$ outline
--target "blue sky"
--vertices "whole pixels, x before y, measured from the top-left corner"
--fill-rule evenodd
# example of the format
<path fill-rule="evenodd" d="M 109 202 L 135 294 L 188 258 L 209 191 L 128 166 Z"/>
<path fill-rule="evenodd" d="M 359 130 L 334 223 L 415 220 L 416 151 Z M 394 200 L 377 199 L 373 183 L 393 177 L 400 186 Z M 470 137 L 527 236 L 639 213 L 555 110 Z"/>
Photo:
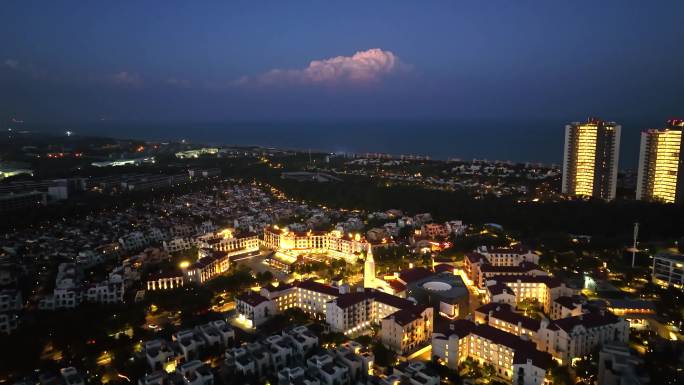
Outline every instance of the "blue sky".
<path fill-rule="evenodd" d="M 660 120 L 684 114 L 684 22 L 684 1 L 670 0 L 650 2 L 627 0 L 581 1 L 398 1 L 125 1 L 121 2 L 21 1 L 0 2 L 0 122 L 15 117 L 31 122 L 74 121 L 205 121 L 303 119 L 410 118 L 532 118 L 601 116 L 606 118 L 647 117 Z"/>

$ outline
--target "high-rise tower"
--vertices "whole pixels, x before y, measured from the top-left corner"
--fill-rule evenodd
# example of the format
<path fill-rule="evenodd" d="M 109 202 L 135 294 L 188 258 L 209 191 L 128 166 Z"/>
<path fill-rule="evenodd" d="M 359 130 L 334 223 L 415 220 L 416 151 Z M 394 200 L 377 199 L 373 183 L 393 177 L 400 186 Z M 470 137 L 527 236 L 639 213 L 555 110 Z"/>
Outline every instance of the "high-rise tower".
<path fill-rule="evenodd" d="M 683 160 L 681 152 L 682 148 L 682 131 L 684 127 L 684 121 L 672 119 L 667 122 L 667 127 L 660 129 L 651 129 L 642 132 L 638 170 L 636 200 L 650 200 L 668 203 L 680 203 L 684 201 L 684 171 L 682 167 Z"/>
<path fill-rule="evenodd" d="M 615 198 L 619 155 L 621 126 L 613 122 L 606 122 L 596 119 L 590 119 L 584 123 L 574 122 L 565 126 L 565 138 L 562 183 L 562 190 L 564 194 L 599 198 L 607 200 L 611 200 Z"/>

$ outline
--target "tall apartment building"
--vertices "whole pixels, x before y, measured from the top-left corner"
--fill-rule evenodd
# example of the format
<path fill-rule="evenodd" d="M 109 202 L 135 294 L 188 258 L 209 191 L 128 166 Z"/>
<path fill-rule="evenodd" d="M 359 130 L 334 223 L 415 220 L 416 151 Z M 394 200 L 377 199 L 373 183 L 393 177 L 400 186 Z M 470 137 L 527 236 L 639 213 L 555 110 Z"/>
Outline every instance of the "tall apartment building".
<path fill-rule="evenodd" d="M 641 135 L 641 139 L 636 196 L 637 200 L 650 200 L 668 203 L 680 203 L 684 198 L 684 179 L 684 172 L 681 171 L 683 162 L 681 154 L 682 142 L 682 131 L 684 127 L 684 120 L 668 120 L 666 128 L 645 130 Z"/>
<path fill-rule="evenodd" d="M 613 122 L 606 122 L 595 119 L 590 119 L 584 123 L 574 122 L 565 126 L 565 138 L 562 183 L 562 190 L 564 194 L 599 198 L 607 200 L 611 200 L 615 198 L 619 155 L 621 126 Z"/>

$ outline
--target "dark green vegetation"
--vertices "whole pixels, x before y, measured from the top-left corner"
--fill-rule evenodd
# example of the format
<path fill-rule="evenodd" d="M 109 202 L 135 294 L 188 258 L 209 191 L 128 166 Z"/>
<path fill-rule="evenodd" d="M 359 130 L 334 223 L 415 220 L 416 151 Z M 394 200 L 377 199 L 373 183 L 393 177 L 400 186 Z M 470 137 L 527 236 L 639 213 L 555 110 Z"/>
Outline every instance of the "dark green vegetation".
<path fill-rule="evenodd" d="M 293 199 L 317 202 L 333 207 L 378 210 L 397 208 L 409 213 L 431 212 L 436 220 L 461 219 L 468 223 L 498 223 L 524 237 L 546 232 L 565 232 L 575 234 L 599 235 L 611 238 L 631 239 L 633 222 L 641 222 L 640 239 L 679 238 L 684 232 L 684 207 L 634 201 L 603 202 L 599 201 L 571 201 L 518 203 L 514 199 L 491 197 L 476 200 L 462 193 L 428 190 L 413 186 L 397 186 L 387 187 L 364 178 L 348 178 L 342 183 L 315 183 L 276 179 L 269 182 Z"/>
<path fill-rule="evenodd" d="M 156 153 L 156 165 L 100 169 L 88 166 L 92 159 L 83 159 L 80 163 L 71 159 L 48 159 L 33 160 L 31 166 L 37 170 L 37 178 L 81 176 L 98 176 L 125 173 L 167 173 L 182 172 L 189 167 L 202 168 L 219 167 L 225 176 L 243 180 L 269 183 L 292 198 L 339 208 L 374 210 L 397 208 L 411 214 L 426 212 L 432 213 L 436 220 L 461 219 L 468 223 L 499 223 L 520 238 L 535 237 L 543 233 L 559 232 L 600 236 L 623 241 L 631 239 L 632 224 L 637 221 L 641 223 L 640 239 L 645 240 L 676 239 L 684 234 L 684 207 L 619 199 L 614 202 L 590 201 L 561 201 L 555 200 L 518 203 L 517 198 L 488 195 L 475 198 L 465 192 L 428 189 L 415 185 L 392 185 L 381 179 L 355 176 L 342 176 L 344 182 L 314 183 L 280 179 L 282 171 L 295 171 L 323 165 L 324 154 L 293 153 L 262 158 L 257 157 L 221 158 L 206 156 L 191 160 L 178 160 L 170 153 Z M 146 195 L 159 195 L 155 192 L 138 196 L 129 194 L 104 199 L 100 194 L 92 198 L 86 197 L 74 203 L 47 208 L 12 220 L 12 224 L 32 223 L 44 217 L 56 218 L 75 215 L 98 208 L 127 205 L 145 199 Z M 427 175 L 434 173 L 436 162 L 401 165 L 408 172 L 420 171 Z M 87 139 L 74 148 L 98 148 L 96 155 L 103 156 L 101 139 L 88 139 L 98 146 L 89 144 Z M 141 143 L 130 141 L 125 144 L 132 149 Z M 21 157 L 5 150 L 8 159 Z M 333 163 L 341 161 L 334 158 Z"/>
<path fill-rule="evenodd" d="M 0 232 L 16 230 L 24 227 L 36 225 L 42 221 L 59 221 L 65 218 L 79 218 L 96 211 L 117 210 L 157 199 L 162 200 L 174 195 L 179 195 L 196 191 L 208 190 L 211 186 L 211 182 L 204 181 L 175 187 L 171 189 L 160 189 L 115 195 L 106 195 L 98 193 L 86 192 L 66 201 L 49 205 L 40 209 L 3 213 L 11 219 L 0 221 Z"/>
<path fill-rule="evenodd" d="M 128 358 L 132 356 L 135 342 L 150 337 L 150 332 L 134 325 L 143 325 L 145 318 L 145 313 L 142 307 L 122 306 L 82 306 L 77 309 L 35 313 L 30 319 L 26 319 L 19 330 L 7 337 L 2 337 L 0 344 L 6 348 L 0 349 L 0 373 L 29 373 L 35 368 L 56 369 L 71 365 L 99 372 L 98 360 L 106 350 L 111 356 L 113 366 L 127 373 L 139 372 L 140 367 L 129 362 Z M 132 338 L 125 334 L 115 334 L 132 328 Z"/>
<path fill-rule="evenodd" d="M 170 340 L 173 332 L 218 319 L 225 319 L 224 315 L 212 311 L 211 306 L 224 297 L 232 299 L 236 294 L 258 282 L 269 282 L 273 278 L 268 274 L 259 274 L 255 279 L 247 269 L 238 268 L 201 286 L 191 285 L 174 290 L 148 292 L 143 302 L 121 305 L 83 305 L 74 309 L 36 312 L 25 318 L 17 331 L 8 336 L 0 336 L 0 346 L 13 348 L 0 349 L 0 378 L 9 373 L 30 373 L 36 368 L 57 370 L 67 366 L 75 366 L 94 375 L 103 376 L 119 373 L 138 379 L 148 368 L 143 359 L 133 359 L 140 342 L 162 337 Z M 294 313 L 285 315 L 285 322 L 301 320 L 301 314 Z"/>

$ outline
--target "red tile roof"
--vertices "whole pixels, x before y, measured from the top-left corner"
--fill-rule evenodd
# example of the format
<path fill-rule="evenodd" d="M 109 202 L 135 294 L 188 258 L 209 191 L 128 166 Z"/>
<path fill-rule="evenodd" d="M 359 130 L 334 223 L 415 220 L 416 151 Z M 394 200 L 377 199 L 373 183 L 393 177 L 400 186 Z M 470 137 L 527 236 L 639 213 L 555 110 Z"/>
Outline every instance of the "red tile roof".
<path fill-rule="evenodd" d="M 487 263 L 482 265 L 480 269 L 483 273 L 487 272 L 494 273 L 508 273 L 506 272 L 515 273 L 525 273 L 534 270 L 540 270 L 538 265 L 531 263 L 527 262 L 523 262 L 517 266 L 497 266 L 491 265 Z"/>
<path fill-rule="evenodd" d="M 392 295 L 383 292 L 377 291 L 373 291 L 371 294 L 373 298 L 377 301 L 396 308 L 402 309 L 407 308 L 413 307 L 416 305 L 412 301 Z"/>
<path fill-rule="evenodd" d="M 488 262 L 485 256 L 479 253 L 473 252 L 474 253 L 469 253 L 465 254 L 465 258 L 469 260 L 470 263 Z"/>
<path fill-rule="evenodd" d="M 497 254 L 526 254 L 531 252 L 531 249 L 522 245 L 515 245 L 511 247 L 496 247 L 488 248 L 487 251 L 488 253 Z"/>
<path fill-rule="evenodd" d="M 491 317 L 516 325 L 520 324 L 524 329 L 536 331 L 539 330 L 541 324 L 539 320 L 527 317 L 514 311 L 509 304 L 498 304 L 492 308 L 489 304 L 475 310 L 484 313 L 487 317 Z M 487 307 L 486 310 L 482 308 Z"/>
<path fill-rule="evenodd" d="M 519 275 L 502 275 L 492 278 L 499 283 L 521 282 L 530 283 L 543 283 L 547 286 L 551 288 L 559 287 L 562 283 L 560 279 L 554 277 L 548 276 L 541 276 Z"/>
<path fill-rule="evenodd" d="M 454 266 L 446 264 L 439 264 L 434 267 L 435 273 L 449 272 L 452 274 L 455 268 Z"/>
<path fill-rule="evenodd" d="M 264 302 L 268 301 L 268 299 L 252 291 L 248 291 L 246 292 L 241 294 L 236 297 L 237 300 L 244 302 L 253 307 L 254 307 Z"/>
<path fill-rule="evenodd" d="M 490 295 L 496 295 L 506 293 L 513 295 L 515 295 L 515 294 L 512 289 L 503 283 L 501 283 L 497 282 L 497 283 L 493 285 L 487 286 L 487 290 L 492 294 Z"/>
<path fill-rule="evenodd" d="M 335 301 L 336 305 L 340 308 L 346 308 L 354 305 L 366 300 L 372 300 L 400 309 L 406 309 L 415 307 L 414 303 L 406 299 L 382 292 L 373 290 L 367 290 L 363 292 L 349 293 L 340 295 Z"/>
<path fill-rule="evenodd" d="M 507 347 L 514 351 L 514 357 L 513 362 L 516 364 L 525 364 L 529 358 L 535 366 L 546 370 L 550 367 L 552 359 L 550 354 L 537 350 L 535 344 L 530 341 L 525 341 L 517 336 L 485 324 L 475 324 L 474 322 L 466 320 L 457 320 L 442 326 L 437 332 L 447 336 L 455 334 L 462 338 L 470 334 L 474 334 L 493 342 L 498 345 L 502 345 Z"/>
<path fill-rule="evenodd" d="M 394 291 L 395 293 L 399 293 L 404 291 L 406 290 L 406 286 L 398 280 L 395 279 L 387 281 L 390 286 Z"/>
<path fill-rule="evenodd" d="M 340 295 L 335 301 L 335 302 L 338 307 L 343 309 L 354 305 L 364 301 L 369 298 L 368 293 L 364 292 L 358 292 L 354 293 L 349 293 Z"/>
<path fill-rule="evenodd" d="M 404 309 L 400 310 L 384 318 L 387 319 L 393 319 L 398 325 L 404 326 L 422 317 L 422 314 L 428 306 L 414 306 Z"/>
<path fill-rule="evenodd" d="M 320 283 L 310 279 L 308 280 L 302 281 L 294 284 L 294 286 L 299 287 L 299 288 L 330 295 L 335 296 L 340 296 L 339 290 L 331 286 Z"/>
<path fill-rule="evenodd" d="M 573 309 L 573 308 L 582 303 L 577 299 L 573 299 L 573 297 L 567 296 L 561 296 L 553 301 L 564 307 L 569 309 Z"/>
<path fill-rule="evenodd" d="M 433 275 L 433 272 L 425 268 L 420 267 L 416 268 L 402 270 L 399 274 L 399 278 L 403 283 L 408 284 Z"/>
<path fill-rule="evenodd" d="M 612 313 L 608 311 L 601 312 L 591 312 L 579 316 L 569 317 L 553 321 L 553 323 L 561 329 L 569 333 L 576 327 L 580 325 L 588 329 L 604 326 L 616 323 L 620 321 L 620 319 Z"/>

